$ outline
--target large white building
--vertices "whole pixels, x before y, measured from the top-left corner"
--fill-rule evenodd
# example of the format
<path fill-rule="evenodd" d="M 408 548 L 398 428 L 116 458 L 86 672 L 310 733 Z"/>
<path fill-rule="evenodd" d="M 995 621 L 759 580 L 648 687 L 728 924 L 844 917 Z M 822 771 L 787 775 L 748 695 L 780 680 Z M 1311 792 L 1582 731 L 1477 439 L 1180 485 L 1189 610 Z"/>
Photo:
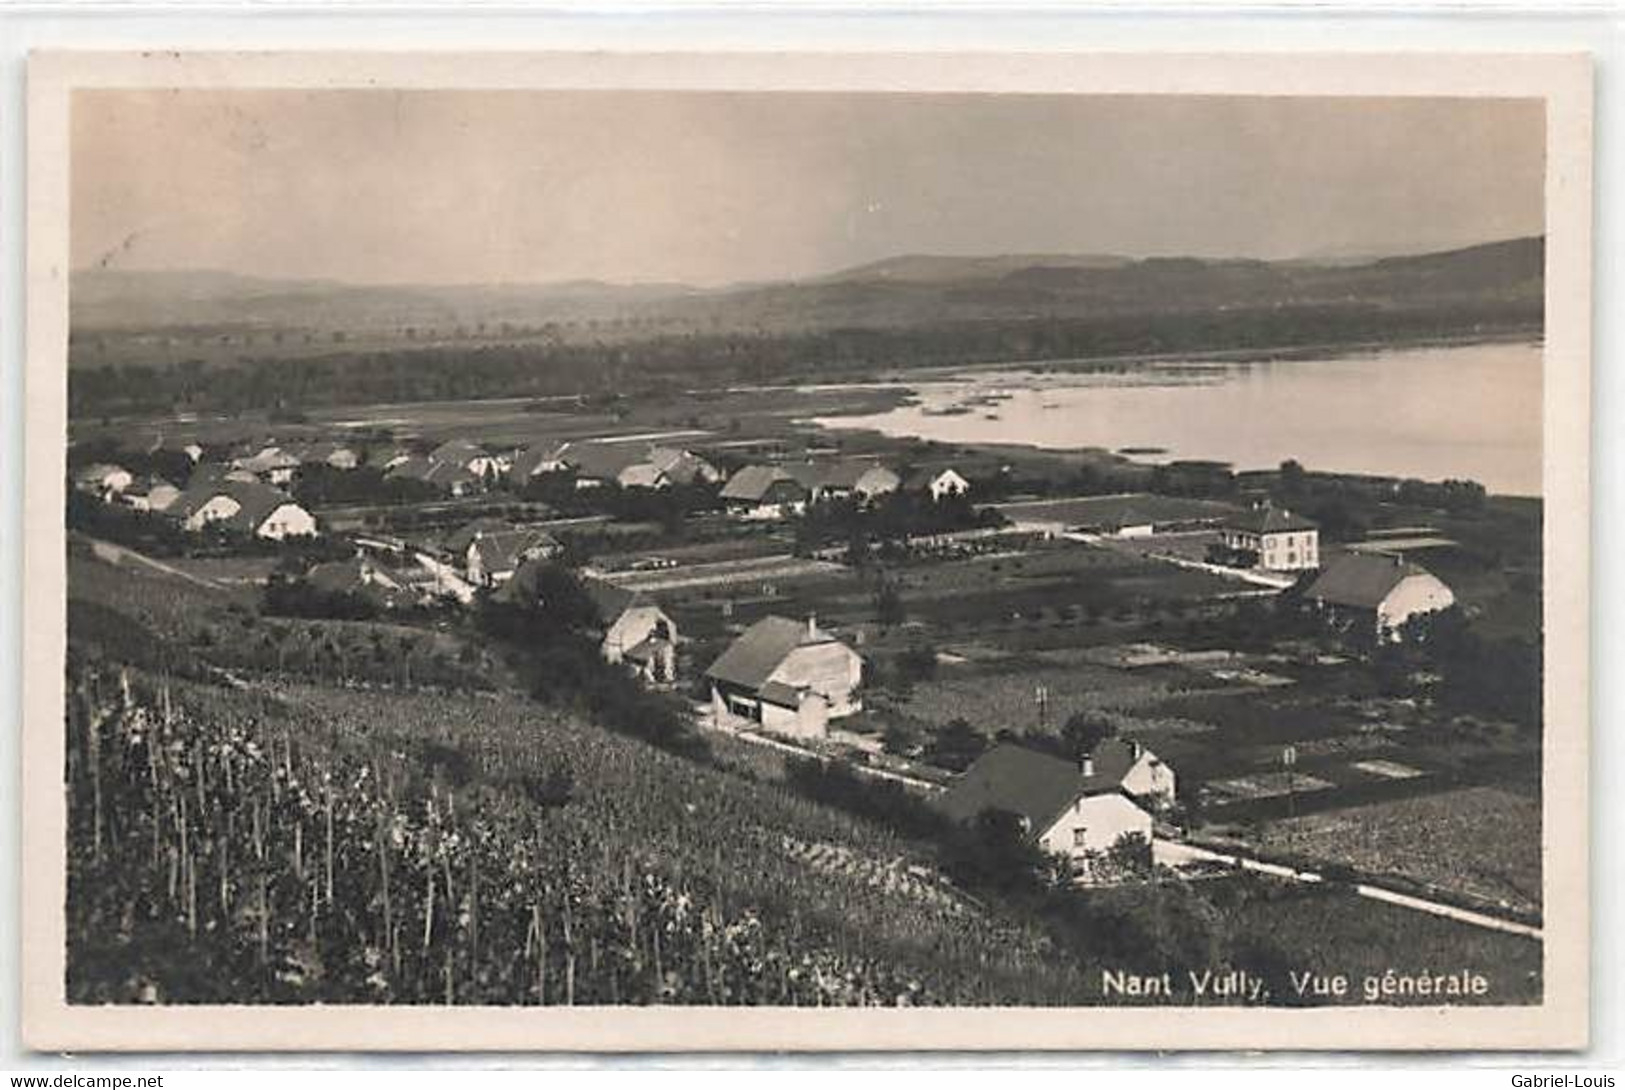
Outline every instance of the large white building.
<path fill-rule="evenodd" d="M 1259 568 L 1272 571 L 1293 571 L 1312 570 L 1319 567 L 1318 524 L 1310 519 L 1265 503 L 1226 519 L 1220 529 L 1223 544 L 1232 549 L 1256 553 Z"/>

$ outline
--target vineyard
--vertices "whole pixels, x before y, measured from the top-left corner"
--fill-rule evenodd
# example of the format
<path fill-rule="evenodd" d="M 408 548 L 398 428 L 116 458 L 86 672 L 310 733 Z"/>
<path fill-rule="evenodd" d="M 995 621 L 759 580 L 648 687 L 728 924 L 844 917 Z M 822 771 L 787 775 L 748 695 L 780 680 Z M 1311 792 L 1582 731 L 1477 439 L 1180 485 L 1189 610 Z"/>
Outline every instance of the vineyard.
<path fill-rule="evenodd" d="M 249 691 L 156 677 L 79 650 L 70 661 L 67 776 L 70 827 L 68 996 L 77 1003 L 754 1004 L 807 1005 L 1069 1003 L 1084 995 L 1083 974 L 1037 933 L 986 918 L 958 899 L 892 834 L 773 786 L 744 780 L 507 697 L 368 694 L 313 688 Z"/>

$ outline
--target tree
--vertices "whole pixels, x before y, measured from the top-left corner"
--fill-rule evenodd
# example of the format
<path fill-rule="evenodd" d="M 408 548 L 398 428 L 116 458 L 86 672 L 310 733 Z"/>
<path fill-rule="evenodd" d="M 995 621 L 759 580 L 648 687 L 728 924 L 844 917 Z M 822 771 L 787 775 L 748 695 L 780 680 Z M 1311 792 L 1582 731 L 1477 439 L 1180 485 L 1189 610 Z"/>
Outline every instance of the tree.
<path fill-rule="evenodd" d="M 928 744 L 925 754 L 927 760 L 941 767 L 956 771 L 963 771 L 988 748 L 987 738 L 963 718 L 956 718 L 936 733 Z"/>
<path fill-rule="evenodd" d="M 875 595 L 875 606 L 878 620 L 882 628 L 888 629 L 904 624 L 907 614 L 906 607 L 900 592 L 893 581 L 882 579 Z"/>
<path fill-rule="evenodd" d="M 1090 711 L 1080 711 L 1072 715 L 1063 726 L 1061 734 L 1063 742 L 1069 754 L 1076 758 L 1081 758 L 1094 752 L 1100 743 L 1117 735 L 1118 729 L 1115 722 L 1098 712 Z"/>

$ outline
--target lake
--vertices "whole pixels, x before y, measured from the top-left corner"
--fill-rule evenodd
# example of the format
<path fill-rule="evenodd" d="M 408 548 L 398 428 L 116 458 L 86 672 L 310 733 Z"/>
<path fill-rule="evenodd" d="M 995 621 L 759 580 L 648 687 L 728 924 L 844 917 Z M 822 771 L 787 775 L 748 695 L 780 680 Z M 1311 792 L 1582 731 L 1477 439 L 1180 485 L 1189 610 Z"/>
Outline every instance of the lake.
<path fill-rule="evenodd" d="M 870 429 L 892 436 L 913 436 L 950 443 L 1016 443 L 1054 449 L 1090 447 L 1137 451 L 1141 460 L 1203 459 L 1230 462 L 1238 469 L 1271 468 L 1292 457 L 1309 469 L 1438 480 L 1449 478 L 1477 480 L 1493 493 L 1538 497 L 1542 488 L 1542 349 L 1537 343 L 1494 343 L 1392 350 L 1322 358 L 1263 361 L 1165 361 L 1137 363 L 1110 372 L 966 371 L 945 379 L 900 383 L 918 394 L 915 401 L 880 414 L 818 418 L 824 427 Z"/>

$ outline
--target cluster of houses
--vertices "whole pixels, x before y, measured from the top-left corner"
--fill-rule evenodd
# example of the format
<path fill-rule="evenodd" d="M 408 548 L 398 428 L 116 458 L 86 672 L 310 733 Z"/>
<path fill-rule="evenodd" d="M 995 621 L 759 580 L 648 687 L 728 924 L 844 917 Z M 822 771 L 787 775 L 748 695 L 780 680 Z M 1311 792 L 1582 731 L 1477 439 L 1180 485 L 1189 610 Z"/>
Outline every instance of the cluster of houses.
<path fill-rule="evenodd" d="M 730 477 L 719 494 L 729 512 L 740 519 L 756 521 L 779 521 L 802 514 L 809 505 L 836 499 L 854 499 L 865 504 L 901 490 L 925 493 L 938 502 L 948 497 L 969 495 L 971 483 L 950 466 L 916 471 L 906 479 L 880 462 L 859 460 L 789 462 L 784 463 L 760 463 L 743 466 Z"/>
<path fill-rule="evenodd" d="M 184 531 L 225 530 L 245 537 L 277 540 L 318 535 L 317 519 L 274 483 L 265 463 L 244 458 L 244 464 L 196 466 L 184 489 L 153 474 L 136 475 L 119 466 L 100 463 L 88 466 L 75 475 L 74 488 L 103 501 L 166 517 Z"/>
<path fill-rule="evenodd" d="M 511 484 L 521 489 L 540 476 L 561 473 L 573 474 L 576 488 L 594 488 L 612 484 L 625 488 L 659 489 L 716 483 L 722 480 L 722 472 L 701 456 L 685 449 L 632 440 L 593 439 L 536 445 L 518 452 L 510 461 L 505 471 Z"/>

